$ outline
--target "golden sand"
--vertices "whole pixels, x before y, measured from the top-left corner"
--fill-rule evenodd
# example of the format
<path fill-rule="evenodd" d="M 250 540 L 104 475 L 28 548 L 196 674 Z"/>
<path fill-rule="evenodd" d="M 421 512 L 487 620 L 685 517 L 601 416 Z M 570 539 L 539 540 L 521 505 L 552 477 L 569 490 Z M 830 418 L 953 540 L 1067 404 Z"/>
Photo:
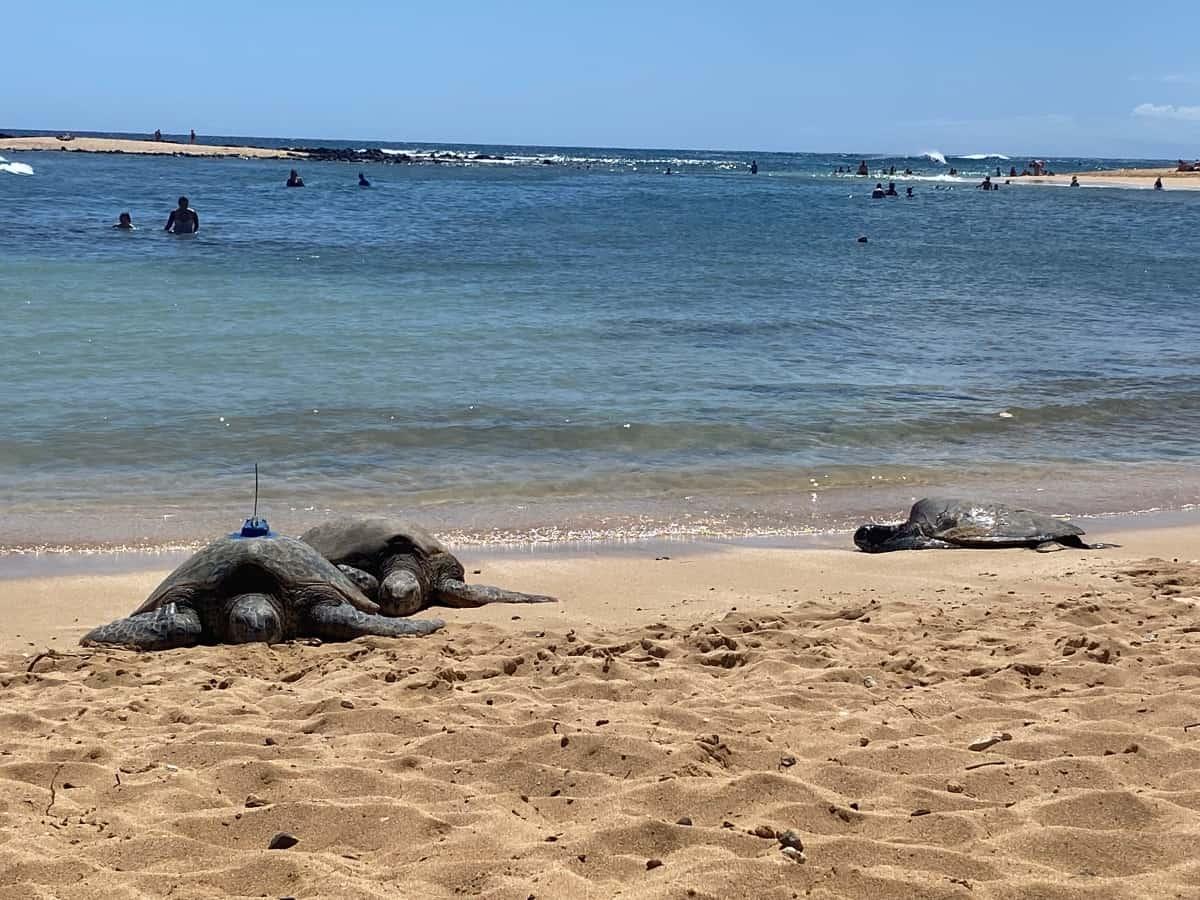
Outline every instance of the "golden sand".
<path fill-rule="evenodd" d="M 1152 189 L 1156 178 L 1163 178 L 1163 189 L 1168 191 L 1189 190 L 1200 190 L 1200 172 L 1180 173 L 1173 168 L 1165 169 L 1127 169 L 1059 174 L 1051 176 L 1022 176 L 1003 179 L 1014 185 L 1036 185 L 1069 186 L 1072 177 L 1077 177 L 1081 187 L 1099 187 Z"/>
<path fill-rule="evenodd" d="M 33 151 L 60 150 L 78 152 L 139 154 L 144 155 L 172 155 L 276 159 L 303 158 L 305 154 L 283 150 L 254 147 L 175 143 L 166 141 L 150 141 L 77 137 L 69 141 L 63 141 L 56 137 L 44 136 L 0 139 L 0 151 Z"/>
<path fill-rule="evenodd" d="M 1095 536 L 1124 546 L 1096 552 L 960 551 L 868 556 L 840 550 L 729 549 L 720 551 L 465 559 L 478 580 L 562 596 L 560 605 L 445 611 L 446 631 L 426 639 L 200 648 L 155 654 L 80 650 L 74 643 L 87 627 L 132 610 L 164 573 L 0 581 L 5 646 L 0 670 L 0 897 L 220 897 L 769 898 L 1126 898 L 1195 896 L 1200 871 L 1200 726 L 1200 651 L 1200 526 Z M 790 829 L 804 844 L 802 863 L 772 835 Z M 265 849 L 277 831 L 299 838 L 290 850 Z"/>

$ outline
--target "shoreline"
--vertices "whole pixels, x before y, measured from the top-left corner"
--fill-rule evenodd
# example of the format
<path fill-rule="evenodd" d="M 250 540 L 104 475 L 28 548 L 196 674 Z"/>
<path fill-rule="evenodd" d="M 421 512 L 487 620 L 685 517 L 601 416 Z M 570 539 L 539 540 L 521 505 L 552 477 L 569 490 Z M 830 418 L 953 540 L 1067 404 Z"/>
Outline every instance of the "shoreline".
<path fill-rule="evenodd" d="M 852 541 L 854 527 L 809 532 L 725 535 L 660 535 L 637 538 L 598 538 L 538 542 L 517 540 L 491 543 L 466 542 L 439 534 L 439 538 L 456 554 L 477 561 L 520 561 L 544 563 L 584 558 L 616 561 L 645 555 L 702 557 L 733 551 L 758 551 L 796 553 L 858 553 Z M 164 575 L 208 542 L 207 540 L 153 547 L 105 546 L 68 546 L 18 549 L 0 547 L 0 585 L 13 580 L 95 576 L 125 576 L 153 571 Z M 1200 536 L 1200 507 L 1070 516 L 1094 539 L 1108 541 L 1111 534 L 1143 535 L 1148 532 L 1194 528 Z M 880 521 L 897 520 L 883 516 Z"/>

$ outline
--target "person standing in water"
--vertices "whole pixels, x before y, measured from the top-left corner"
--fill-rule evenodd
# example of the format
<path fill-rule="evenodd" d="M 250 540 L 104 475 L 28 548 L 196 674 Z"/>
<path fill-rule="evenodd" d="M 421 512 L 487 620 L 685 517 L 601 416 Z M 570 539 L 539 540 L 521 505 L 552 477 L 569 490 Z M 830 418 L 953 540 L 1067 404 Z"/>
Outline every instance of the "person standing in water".
<path fill-rule="evenodd" d="M 750 174 L 754 175 L 758 174 L 758 165 L 756 160 L 752 160 L 750 167 Z"/>
<path fill-rule="evenodd" d="M 364 174 L 361 171 L 358 176 L 358 187 L 370 187 L 370 182 L 366 179 Z"/>
<path fill-rule="evenodd" d="M 119 215 L 119 221 L 111 227 L 116 229 L 128 231 L 136 230 L 131 218 L 131 214 L 128 212 L 121 212 Z"/>
<path fill-rule="evenodd" d="M 185 195 L 178 198 L 178 207 L 171 212 L 164 228 L 165 231 L 178 235 L 198 233 L 200 225 L 198 215 L 195 210 L 190 208 L 189 201 Z"/>
<path fill-rule="evenodd" d="M 196 134 L 193 128 L 190 131 L 189 143 L 194 145 L 196 142 Z"/>
<path fill-rule="evenodd" d="M 286 186 L 290 188 L 304 187 L 303 179 L 299 176 L 297 170 L 291 169 L 286 185 Z"/>
<path fill-rule="evenodd" d="M 1155 190 L 1163 190 L 1163 185 L 1161 177 L 1157 177 L 1154 183 L 1153 188 Z"/>

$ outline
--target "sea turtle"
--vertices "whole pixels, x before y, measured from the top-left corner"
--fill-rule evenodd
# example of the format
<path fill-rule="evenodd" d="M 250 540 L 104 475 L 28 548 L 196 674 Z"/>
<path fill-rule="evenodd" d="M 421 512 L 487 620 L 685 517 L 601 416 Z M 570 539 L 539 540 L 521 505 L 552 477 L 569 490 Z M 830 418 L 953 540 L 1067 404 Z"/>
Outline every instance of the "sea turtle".
<path fill-rule="evenodd" d="M 333 519 L 306 531 L 300 538 L 349 576 L 367 596 L 376 600 L 385 615 L 407 616 L 434 603 L 456 608 L 475 607 L 491 603 L 531 603 L 556 602 L 553 597 L 520 593 L 482 585 L 465 584 L 463 565 L 441 543 L 423 528 L 403 519 L 367 516 Z"/>
<path fill-rule="evenodd" d="M 933 549 L 962 547 L 987 548 L 1029 545 L 1042 553 L 1071 547 L 1081 549 L 1098 549 L 1112 545 L 1085 543 L 1081 538 L 1085 531 L 1072 523 L 1028 510 L 990 502 L 977 502 L 963 499 L 925 498 L 912 505 L 907 521 L 899 524 L 866 524 L 856 530 L 853 541 L 862 551 L 874 553 L 914 549 Z"/>
<path fill-rule="evenodd" d="M 91 630 L 80 642 L 86 646 L 110 645 L 140 650 L 159 650 L 203 644 L 263 642 L 272 643 L 308 636 L 331 640 L 348 640 L 365 635 L 393 636 L 426 635 L 444 626 L 441 620 L 412 620 L 379 615 L 379 608 L 342 573 L 305 542 L 271 533 L 248 537 L 236 534 L 214 541 L 175 569 L 131 615 Z"/>

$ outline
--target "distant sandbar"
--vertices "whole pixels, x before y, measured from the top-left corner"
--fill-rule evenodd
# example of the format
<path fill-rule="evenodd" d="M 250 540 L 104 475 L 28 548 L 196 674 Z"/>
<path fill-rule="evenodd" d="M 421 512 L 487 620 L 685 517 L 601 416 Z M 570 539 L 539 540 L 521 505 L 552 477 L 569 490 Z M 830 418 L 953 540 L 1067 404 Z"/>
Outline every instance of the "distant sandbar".
<path fill-rule="evenodd" d="M 52 136 L 0 138 L 0 151 L 53 151 L 57 150 L 96 153 L 117 153 L 147 155 L 177 155 L 211 157 L 232 157 L 270 159 L 305 158 L 306 154 L 294 151 L 261 147 L 188 144 L 163 141 L 77 137 L 67 140 Z"/>

